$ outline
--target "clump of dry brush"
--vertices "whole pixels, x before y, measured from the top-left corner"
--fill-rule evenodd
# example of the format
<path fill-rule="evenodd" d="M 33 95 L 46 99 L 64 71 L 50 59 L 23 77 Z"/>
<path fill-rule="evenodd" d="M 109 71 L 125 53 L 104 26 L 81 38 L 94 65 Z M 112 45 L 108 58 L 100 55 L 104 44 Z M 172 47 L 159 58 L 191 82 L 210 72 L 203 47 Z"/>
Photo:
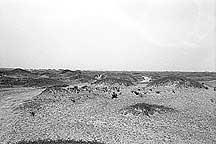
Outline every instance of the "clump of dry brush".
<path fill-rule="evenodd" d="M 138 104 L 131 105 L 127 107 L 120 110 L 120 114 L 121 113 L 125 115 L 129 114 L 130 113 L 136 116 L 140 115 L 142 115 L 140 114 L 145 115 L 149 117 L 155 113 L 156 113 L 156 112 L 160 114 L 170 112 L 172 112 L 177 111 L 175 109 L 161 105 L 152 104 L 142 103 L 136 103 Z"/>

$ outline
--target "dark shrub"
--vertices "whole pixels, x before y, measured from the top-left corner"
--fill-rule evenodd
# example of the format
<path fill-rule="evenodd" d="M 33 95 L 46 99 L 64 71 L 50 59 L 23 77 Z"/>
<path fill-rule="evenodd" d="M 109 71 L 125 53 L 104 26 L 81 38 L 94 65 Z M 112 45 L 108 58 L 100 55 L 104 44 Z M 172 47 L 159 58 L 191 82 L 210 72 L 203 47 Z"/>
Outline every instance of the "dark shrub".
<path fill-rule="evenodd" d="M 117 98 L 118 98 L 116 93 L 114 91 L 112 94 L 112 99 Z"/>
<path fill-rule="evenodd" d="M 136 95 L 139 95 L 139 92 L 135 91 L 130 91 Z"/>

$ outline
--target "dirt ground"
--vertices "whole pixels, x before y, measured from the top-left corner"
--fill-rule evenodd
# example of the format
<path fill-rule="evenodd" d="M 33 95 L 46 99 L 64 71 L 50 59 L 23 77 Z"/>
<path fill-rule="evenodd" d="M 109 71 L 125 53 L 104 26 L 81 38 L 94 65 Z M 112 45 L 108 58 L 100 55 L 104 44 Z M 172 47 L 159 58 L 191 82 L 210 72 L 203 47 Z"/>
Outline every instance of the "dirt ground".
<path fill-rule="evenodd" d="M 196 144 L 212 144 L 216 143 L 216 91 L 213 91 L 213 88 L 207 89 L 172 89 L 172 91 L 165 88 L 155 89 L 151 92 L 140 96 L 131 93 L 131 90 L 138 89 L 144 85 L 137 85 L 122 88 L 121 93 L 116 99 L 112 99 L 99 93 L 93 98 L 81 103 L 75 103 L 68 101 L 60 101 L 46 104 L 33 115 L 28 111 L 16 109 L 20 105 L 26 101 L 40 94 L 45 89 L 39 88 L 2 88 L 0 91 L 0 143 L 14 143 L 22 140 L 55 139 L 95 140 L 109 144 L 133 144 L 156 143 L 160 143 L 185 144 L 183 143 Z M 176 110 L 172 112 L 162 113 L 155 113 L 149 116 L 143 114 L 135 115 L 126 108 L 137 103 L 144 103 L 162 105 Z M 155 91 L 160 91 L 160 93 L 155 93 Z M 127 111 L 126 115 L 123 111 L 123 110 Z"/>

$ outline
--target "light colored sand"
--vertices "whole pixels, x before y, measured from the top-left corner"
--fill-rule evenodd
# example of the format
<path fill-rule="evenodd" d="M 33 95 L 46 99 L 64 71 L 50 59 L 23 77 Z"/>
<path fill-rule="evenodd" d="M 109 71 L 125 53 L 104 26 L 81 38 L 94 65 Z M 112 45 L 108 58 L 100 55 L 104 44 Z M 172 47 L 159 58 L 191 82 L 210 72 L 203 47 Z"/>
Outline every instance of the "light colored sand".
<path fill-rule="evenodd" d="M 131 93 L 131 89 L 135 89 L 138 87 L 129 87 L 128 89 L 124 89 L 121 96 L 117 99 L 109 99 L 98 96 L 98 98 L 88 100 L 80 104 L 74 104 L 70 102 L 58 103 L 49 104 L 38 112 L 34 117 L 27 112 L 23 111 L 15 112 L 18 114 L 14 114 L 11 110 L 25 99 L 28 99 L 42 91 L 36 89 L 26 90 L 10 90 L 7 92 L 1 92 L 1 96 L 5 97 L 1 101 L 1 111 L 6 119 L 1 118 L 0 133 L 0 142 L 5 143 L 9 141 L 14 142 L 23 139 L 32 140 L 40 138 L 65 139 L 76 139 L 91 140 L 96 139 L 103 142 L 113 144 L 130 144 L 153 143 L 192 143 L 196 144 L 211 143 L 216 143 L 216 103 L 215 92 L 211 90 L 188 90 L 178 91 L 174 94 L 162 89 L 159 90 L 164 91 L 159 95 L 153 94 L 146 95 L 142 98 Z M 133 104 L 139 103 L 141 102 L 164 105 L 172 107 L 178 110 L 179 112 L 162 114 L 156 114 L 150 117 L 144 116 L 135 116 L 131 115 L 125 116 L 119 113 L 120 109 Z M 215 100 L 212 103 L 211 99 Z"/>

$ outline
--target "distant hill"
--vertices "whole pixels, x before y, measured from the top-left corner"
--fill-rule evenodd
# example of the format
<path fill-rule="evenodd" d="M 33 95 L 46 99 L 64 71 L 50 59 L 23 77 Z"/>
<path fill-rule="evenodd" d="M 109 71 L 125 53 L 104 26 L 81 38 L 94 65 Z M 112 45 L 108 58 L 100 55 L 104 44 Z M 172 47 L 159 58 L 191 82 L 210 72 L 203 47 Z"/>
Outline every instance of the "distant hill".
<path fill-rule="evenodd" d="M 188 87 L 197 88 L 205 88 L 205 86 L 194 80 L 181 76 L 168 76 L 154 80 L 147 85 L 147 87 L 157 87 L 161 86 L 166 87 L 172 86 L 178 88 L 190 88 Z"/>
<path fill-rule="evenodd" d="M 61 76 L 69 77 L 72 76 L 81 75 L 82 73 L 82 71 L 78 70 L 74 71 L 67 69 L 63 70 L 59 73 Z"/>
<path fill-rule="evenodd" d="M 1 73 L 2 75 L 17 76 L 35 76 L 35 74 L 30 71 L 19 68 L 17 68 L 15 69 L 3 71 Z"/>
<path fill-rule="evenodd" d="M 4 77 L 0 77 L 0 85 L 2 86 L 6 86 L 11 87 L 15 86 L 32 87 L 41 87 L 53 85 L 60 84 L 64 84 L 64 82 L 58 80 L 47 78 L 18 78 L 8 77 L 2 76 Z"/>
<path fill-rule="evenodd" d="M 64 70 L 59 73 L 61 74 L 70 73 L 74 73 L 74 71 L 67 69 Z"/>
<path fill-rule="evenodd" d="M 113 78 L 107 78 L 99 80 L 98 80 L 93 83 L 93 84 L 100 85 L 114 85 L 125 86 L 129 86 L 134 85 L 131 81 L 123 79 Z"/>
<path fill-rule="evenodd" d="M 10 71 L 12 73 L 32 73 L 30 71 L 19 68 L 17 68 Z"/>
<path fill-rule="evenodd" d="M 15 68 L 17 69 L 8 70 L 10 71 L 5 71 L 6 74 L 30 74 L 31 72 L 30 71 L 19 68 Z"/>
<path fill-rule="evenodd" d="M 80 74 L 79 72 L 78 74 L 74 74 L 76 75 L 70 77 L 70 80 L 74 80 L 79 81 L 84 83 L 87 82 L 91 82 L 95 80 L 95 79 L 94 75 L 90 75 L 82 73 Z"/>

